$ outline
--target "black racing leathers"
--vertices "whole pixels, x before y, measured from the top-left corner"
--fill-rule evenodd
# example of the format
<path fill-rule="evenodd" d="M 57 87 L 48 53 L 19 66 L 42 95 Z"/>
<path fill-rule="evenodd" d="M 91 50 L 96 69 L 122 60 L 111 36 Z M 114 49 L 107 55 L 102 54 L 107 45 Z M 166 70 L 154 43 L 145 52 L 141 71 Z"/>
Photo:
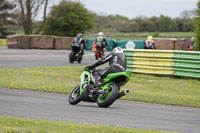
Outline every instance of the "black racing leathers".
<path fill-rule="evenodd" d="M 109 67 L 102 69 L 102 73 L 99 75 L 103 78 L 104 78 L 109 74 L 118 72 L 122 72 L 126 71 L 127 64 L 126 59 L 126 55 L 123 53 L 112 53 L 108 55 L 103 59 L 98 60 L 95 64 L 92 65 L 88 68 L 91 70 L 99 66 L 108 62 L 109 62 Z"/>
<path fill-rule="evenodd" d="M 85 49 L 85 40 L 84 39 L 79 37 L 75 37 L 72 43 L 72 44 L 77 43 L 80 45 L 82 44 L 83 45 L 82 48 Z"/>
<path fill-rule="evenodd" d="M 75 37 L 72 43 L 72 50 L 76 51 L 78 51 L 73 48 L 73 44 L 78 44 L 79 46 L 79 48 L 78 53 L 80 49 L 82 56 L 84 54 L 85 44 L 85 40 L 84 39 L 79 37 Z"/>

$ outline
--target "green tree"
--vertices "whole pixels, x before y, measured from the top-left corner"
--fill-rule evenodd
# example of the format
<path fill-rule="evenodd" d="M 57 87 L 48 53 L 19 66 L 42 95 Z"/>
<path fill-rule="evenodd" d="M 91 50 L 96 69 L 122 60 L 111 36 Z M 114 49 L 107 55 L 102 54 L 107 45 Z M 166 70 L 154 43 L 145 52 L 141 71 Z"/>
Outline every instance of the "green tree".
<path fill-rule="evenodd" d="M 126 17 L 120 15 L 116 15 L 102 16 L 98 16 L 100 15 L 96 16 L 97 30 L 100 31 L 104 29 L 113 29 L 114 31 L 123 32 L 131 32 L 130 23 L 129 19 Z"/>
<path fill-rule="evenodd" d="M 134 20 L 131 20 L 130 23 L 130 28 L 131 32 L 139 32 L 140 28 L 139 30 L 140 26 L 139 23 Z"/>
<path fill-rule="evenodd" d="M 39 12 L 42 12 L 38 9 L 43 8 L 43 19 L 42 23 L 35 33 L 33 34 L 39 34 L 42 30 L 45 24 L 46 20 L 46 12 L 48 4 L 48 1 L 50 0 L 18 0 L 17 3 L 20 8 L 20 17 L 22 21 L 23 26 L 25 33 L 26 34 L 28 35 L 33 33 L 33 24 L 35 19 Z"/>
<path fill-rule="evenodd" d="M 197 11 L 197 17 L 195 19 L 195 31 L 196 41 L 195 50 L 200 51 L 200 1 L 198 1 L 197 8 L 196 13 Z"/>
<path fill-rule="evenodd" d="M 176 18 L 175 20 L 177 28 L 177 31 L 182 32 L 184 31 L 184 23 L 180 18 Z"/>
<path fill-rule="evenodd" d="M 109 28 L 114 28 L 117 30 L 115 31 L 124 32 L 130 32 L 129 22 L 128 18 L 123 16 L 118 15 L 112 16 L 114 15 L 109 15 L 108 18 L 110 19 L 111 25 L 110 23 L 111 27 Z"/>
<path fill-rule="evenodd" d="M 160 30 L 158 31 L 165 32 L 169 32 L 170 31 L 171 23 L 171 18 L 163 15 L 160 15 L 160 23 L 159 27 L 160 25 Z"/>
<path fill-rule="evenodd" d="M 89 11 L 79 2 L 69 1 L 64 0 L 58 5 L 53 6 L 47 19 L 47 22 L 45 26 L 43 34 L 51 35 L 64 36 L 74 36 L 78 33 L 80 32 L 83 33 L 88 30 L 95 28 L 95 16 L 97 15 Z"/>
<path fill-rule="evenodd" d="M 12 11 L 13 11 L 13 10 L 15 7 L 16 6 L 7 0 L 0 0 L 0 38 L 5 38 L 7 34 L 8 36 L 9 32 L 7 32 L 6 25 L 15 23 L 13 20 L 13 19 L 15 16 Z"/>
<path fill-rule="evenodd" d="M 194 29 L 194 23 L 193 19 L 183 18 L 182 21 L 184 22 L 183 26 L 184 32 L 187 32 L 195 30 Z"/>
<path fill-rule="evenodd" d="M 158 17 L 154 16 L 154 17 L 149 18 L 149 21 L 153 24 L 151 25 L 152 31 L 159 31 L 159 25 L 160 19 Z"/>
<path fill-rule="evenodd" d="M 178 32 L 179 31 L 178 27 L 177 18 L 173 18 L 175 19 L 172 19 L 171 24 L 171 28 L 170 32 Z"/>
<path fill-rule="evenodd" d="M 14 16 L 12 12 L 11 12 L 15 7 L 15 5 L 6 0 L 0 0 L 0 28 L 3 28 L 5 25 L 14 23 L 12 20 L 12 19 Z"/>
<path fill-rule="evenodd" d="M 140 17 L 138 17 L 132 20 L 133 21 L 135 22 L 135 25 L 136 23 L 138 27 L 134 27 L 136 30 L 137 28 L 137 32 L 141 32 L 146 30 L 143 28 L 143 24 L 144 18 Z M 132 26 L 132 28 L 133 28 L 133 27 Z"/>
<path fill-rule="evenodd" d="M 110 19 L 106 16 L 97 15 L 96 18 L 96 22 L 97 28 L 96 26 L 97 31 L 96 32 L 100 31 L 105 28 L 111 28 L 110 25 Z"/>

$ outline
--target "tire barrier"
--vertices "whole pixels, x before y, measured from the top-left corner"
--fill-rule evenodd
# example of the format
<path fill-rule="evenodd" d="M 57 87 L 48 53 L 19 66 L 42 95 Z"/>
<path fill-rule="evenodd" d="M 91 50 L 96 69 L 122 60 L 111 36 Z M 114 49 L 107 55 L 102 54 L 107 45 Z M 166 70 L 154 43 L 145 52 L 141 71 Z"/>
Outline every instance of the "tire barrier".
<path fill-rule="evenodd" d="M 55 49 L 60 50 L 66 49 L 67 50 L 71 50 L 71 45 L 74 39 L 74 37 L 56 37 L 55 40 Z"/>
<path fill-rule="evenodd" d="M 154 38 L 154 41 L 156 45 L 158 51 L 159 50 L 177 50 L 192 51 L 188 49 L 188 44 L 190 40 L 189 38 Z"/>
<path fill-rule="evenodd" d="M 126 54 L 127 58 L 127 63 L 128 63 L 127 67 L 127 71 L 137 73 L 154 74 L 165 75 L 169 75 L 184 76 L 189 77 L 200 78 L 200 52 L 190 51 L 186 51 L 166 50 L 130 50 L 124 49 L 124 53 Z"/>
<path fill-rule="evenodd" d="M 65 49 L 69 50 L 71 49 L 71 45 L 73 41 L 74 37 L 59 37 L 47 35 L 11 35 L 7 36 L 7 47 L 11 49 L 13 48 L 14 49 Z"/>
<path fill-rule="evenodd" d="M 29 38 L 30 36 L 30 41 L 29 46 L 30 44 L 30 49 L 54 49 L 55 45 L 54 42 L 55 44 L 55 36 L 51 36 L 43 35 L 42 36 L 38 35 L 30 35 Z"/>
<path fill-rule="evenodd" d="M 92 48 L 95 43 L 95 40 L 97 39 L 93 38 L 88 38 L 86 41 L 86 50 L 91 51 L 92 51 Z M 112 48 L 113 50 L 116 46 L 116 40 L 110 39 L 106 39 L 108 44 L 108 47 L 105 49 L 108 51 L 112 51 Z"/>
<path fill-rule="evenodd" d="M 71 48 L 71 44 L 73 40 L 74 37 L 59 37 L 47 35 L 11 35 L 7 36 L 7 44 L 8 48 L 12 48 L 29 49 L 65 49 L 70 50 Z M 154 40 L 157 47 L 157 50 L 188 50 L 188 46 L 187 48 L 190 39 L 182 38 L 177 39 L 171 38 L 155 38 Z M 105 49 L 108 51 L 110 51 L 115 47 L 119 47 L 129 49 L 144 49 L 144 45 L 145 41 L 143 40 L 125 40 L 117 41 L 113 39 L 107 39 L 108 45 L 109 46 Z M 95 38 L 90 38 L 86 39 L 86 50 L 91 51 L 95 40 Z"/>
<path fill-rule="evenodd" d="M 184 51 L 174 51 L 174 55 L 173 58 L 174 62 L 173 67 L 174 71 L 174 75 L 179 76 L 185 76 L 197 78 L 200 78 L 200 52 L 190 51 L 192 52 Z"/>
<path fill-rule="evenodd" d="M 181 50 L 192 51 L 188 49 L 188 44 L 190 40 L 189 38 L 158 38 L 154 38 L 154 41 L 156 45 L 158 51 L 159 50 Z M 115 47 L 119 47 L 127 49 L 144 49 L 144 46 L 145 40 L 124 40 L 116 41 L 112 39 L 107 39 L 108 43 L 108 48 L 105 50 L 110 51 Z M 86 42 L 86 50 L 87 50 L 91 51 L 93 44 L 95 40 L 94 38 L 88 38 Z"/>
<path fill-rule="evenodd" d="M 116 46 L 119 47 L 129 49 L 144 49 L 144 45 L 145 41 L 143 40 L 120 40 L 122 41 L 117 41 Z"/>
<path fill-rule="evenodd" d="M 111 51 L 116 47 L 118 47 L 130 49 L 144 49 L 144 45 L 145 41 L 143 40 L 127 40 L 117 41 L 113 39 L 106 39 L 108 43 L 108 47 L 106 49 L 107 51 Z M 88 38 L 86 42 L 86 50 L 92 51 L 92 47 L 94 44 L 95 38 Z"/>
<path fill-rule="evenodd" d="M 19 49 L 17 48 L 22 49 L 29 49 L 30 47 L 29 42 L 30 44 L 30 37 L 27 35 L 10 35 L 8 36 L 7 37 L 7 47 L 10 49 Z"/>

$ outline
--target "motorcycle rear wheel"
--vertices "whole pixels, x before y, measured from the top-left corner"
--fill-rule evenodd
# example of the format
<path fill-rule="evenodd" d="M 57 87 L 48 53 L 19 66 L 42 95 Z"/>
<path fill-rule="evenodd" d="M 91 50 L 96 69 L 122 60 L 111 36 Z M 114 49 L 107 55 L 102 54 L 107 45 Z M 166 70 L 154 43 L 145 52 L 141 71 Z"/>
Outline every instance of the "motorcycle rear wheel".
<path fill-rule="evenodd" d="M 72 51 L 69 56 L 69 62 L 71 63 L 75 62 L 74 61 L 75 52 Z"/>
<path fill-rule="evenodd" d="M 78 85 L 78 87 L 77 85 L 69 96 L 69 99 L 68 100 L 71 105 L 75 105 L 79 103 L 81 101 L 80 96 L 80 85 Z"/>
<path fill-rule="evenodd" d="M 97 104 L 99 107 L 106 108 L 113 104 L 113 103 L 117 98 L 118 97 L 120 88 L 116 85 L 115 84 L 111 84 L 109 85 L 110 87 L 108 93 L 103 97 L 99 96 L 97 100 Z"/>
<path fill-rule="evenodd" d="M 98 60 L 99 58 L 99 51 L 96 50 L 95 53 L 95 59 Z"/>
<path fill-rule="evenodd" d="M 81 63 L 82 59 L 82 55 L 79 55 L 78 58 L 78 63 Z"/>

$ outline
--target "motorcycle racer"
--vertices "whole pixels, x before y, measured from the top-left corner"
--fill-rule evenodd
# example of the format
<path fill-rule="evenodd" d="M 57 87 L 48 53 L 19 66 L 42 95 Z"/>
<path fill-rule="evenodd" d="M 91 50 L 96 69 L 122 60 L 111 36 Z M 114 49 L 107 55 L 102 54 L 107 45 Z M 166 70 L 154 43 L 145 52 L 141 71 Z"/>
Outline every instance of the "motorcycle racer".
<path fill-rule="evenodd" d="M 123 50 L 119 47 L 117 47 L 113 49 L 112 53 L 111 53 L 108 55 L 103 59 L 98 60 L 97 62 L 90 66 L 85 67 L 84 70 L 87 71 L 92 70 L 97 67 L 108 62 L 109 62 L 109 67 L 103 68 L 104 69 L 95 70 L 93 73 L 95 80 L 95 86 L 97 87 L 101 85 L 101 78 L 105 78 L 108 74 L 120 72 L 125 72 L 126 70 L 127 64 L 126 60 L 126 56 L 123 52 Z"/>
<path fill-rule="evenodd" d="M 96 38 L 95 42 L 96 46 L 94 47 L 97 47 L 97 45 L 100 45 L 102 48 L 101 47 L 102 51 L 104 57 L 104 52 L 107 45 L 108 47 L 108 44 L 105 37 L 104 38 L 104 33 L 103 32 L 99 32 L 99 36 Z"/>

